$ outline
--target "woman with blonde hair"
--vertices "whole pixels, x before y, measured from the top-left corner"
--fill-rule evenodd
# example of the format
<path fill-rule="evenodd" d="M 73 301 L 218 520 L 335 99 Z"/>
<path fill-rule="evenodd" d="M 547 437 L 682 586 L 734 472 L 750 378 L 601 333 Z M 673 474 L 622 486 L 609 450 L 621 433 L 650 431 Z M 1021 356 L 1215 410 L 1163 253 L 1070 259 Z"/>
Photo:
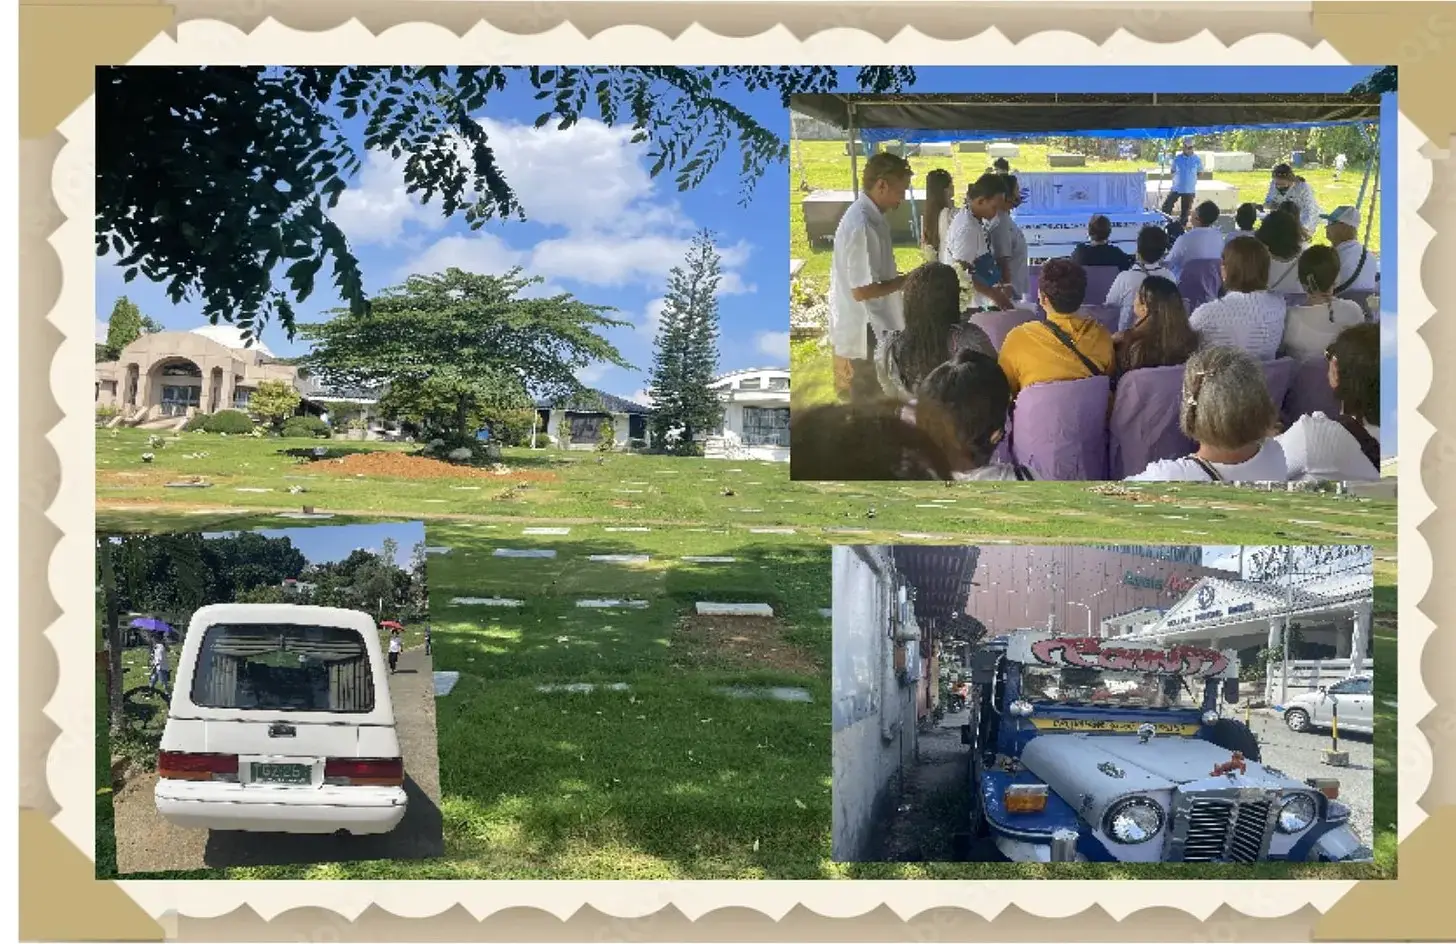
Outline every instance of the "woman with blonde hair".
<path fill-rule="evenodd" d="M 1144 471 L 1127 479 L 1131 481 L 1245 482 L 1284 482 L 1288 476 L 1284 453 L 1278 442 L 1270 437 L 1278 424 L 1278 411 L 1269 394 L 1261 365 L 1246 352 L 1234 347 L 1212 347 L 1195 352 L 1186 365 L 1179 416 L 1179 429 L 1199 446 L 1195 452 L 1185 457 L 1152 461 Z"/>

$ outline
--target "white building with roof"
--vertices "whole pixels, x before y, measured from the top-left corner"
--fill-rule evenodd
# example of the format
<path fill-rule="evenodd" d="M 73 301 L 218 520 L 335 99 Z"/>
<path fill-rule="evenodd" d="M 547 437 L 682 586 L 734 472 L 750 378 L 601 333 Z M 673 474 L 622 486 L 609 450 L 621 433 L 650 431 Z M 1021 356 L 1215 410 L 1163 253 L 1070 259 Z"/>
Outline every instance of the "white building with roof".
<path fill-rule="evenodd" d="M 789 460 L 789 427 L 790 371 L 785 368 L 751 368 L 724 373 L 708 386 L 718 393 L 726 406 L 720 427 L 704 439 L 705 457 L 785 462 Z"/>
<path fill-rule="evenodd" d="M 1374 672 L 1369 650 L 1372 630 L 1374 577 L 1369 569 L 1322 577 L 1296 586 L 1211 577 L 1201 579 L 1157 621 L 1150 622 L 1126 637 L 1127 641 L 1162 646 L 1192 644 L 1210 648 L 1239 650 L 1241 664 L 1246 664 L 1265 649 L 1284 653 L 1280 665 L 1267 673 L 1266 695 L 1273 703 L 1282 703 L 1288 696 L 1346 676 Z M 1285 646 L 1294 639 L 1298 647 Z"/>

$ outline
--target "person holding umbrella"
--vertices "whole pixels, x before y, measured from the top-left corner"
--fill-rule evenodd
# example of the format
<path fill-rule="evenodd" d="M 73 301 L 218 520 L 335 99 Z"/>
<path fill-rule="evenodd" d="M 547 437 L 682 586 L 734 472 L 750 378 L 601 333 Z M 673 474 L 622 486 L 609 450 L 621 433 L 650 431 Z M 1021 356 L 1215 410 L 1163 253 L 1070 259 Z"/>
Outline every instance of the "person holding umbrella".
<path fill-rule="evenodd" d="M 157 631 L 153 633 L 153 644 L 151 648 L 149 684 L 153 689 L 161 692 L 166 697 L 170 698 L 170 667 L 168 659 L 168 651 L 165 641 L 166 637 L 163 632 Z"/>

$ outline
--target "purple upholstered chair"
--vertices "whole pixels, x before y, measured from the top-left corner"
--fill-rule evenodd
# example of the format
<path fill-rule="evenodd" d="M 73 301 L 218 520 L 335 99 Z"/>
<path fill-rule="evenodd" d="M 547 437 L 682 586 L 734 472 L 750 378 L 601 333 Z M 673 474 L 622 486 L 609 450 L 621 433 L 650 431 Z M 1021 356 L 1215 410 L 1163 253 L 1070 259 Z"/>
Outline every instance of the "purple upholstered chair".
<path fill-rule="evenodd" d="M 1276 407 L 1282 404 L 1293 379 L 1296 363 L 1295 359 L 1290 357 L 1283 357 L 1275 360 L 1262 362 L 1269 393 Z"/>
<path fill-rule="evenodd" d="M 1108 306 L 1096 304 L 1083 305 L 1079 312 L 1081 316 L 1094 319 L 1103 325 L 1111 333 L 1118 332 L 1121 310 L 1118 306 Z"/>
<path fill-rule="evenodd" d="M 1018 462 L 1028 467 L 1038 479 L 1069 481 L 1105 480 L 1107 451 L 1107 407 L 1110 388 L 1106 375 L 1075 380 L 1033 384 L 1020 391 L 1014 405 L 1014 430 L 1011 436 L 1011 456 Z"/>
<path fill-rule="evenodd" d="M 1087 276 L 1087 286 L 1085 298 L 1085 303 L 1089 305 L 1101 305 L 1106 299 L 1113 282 L 1121 270 L 1114 266 L 1085 266 L 1084 270 Z"/>
<path fill-rule="evenodd" d="M 1006 336 L 1011 330 L 1019 325 L 1036 319 L 1036 312 L 1022 309 L 1012 309 L 1014 310 L 986 311 L 977 312 L 971 316 L 970 322 L 985 331 L 992 344 L 999 350 Z"/>
<path fill-rule="evenodd" d="M 1119 379 L 1109 424 L 1108 471 L 1110 479 L 1118 480 L 1140 473 L 1153 461 L 1177 458 L 1191 454 L 1198 446 L 1179 429 L 1179 418 L 1185 369 L 1184 365 L 1136 369 L 1128 372 Z"/>
<path fill-rule="evenodd" d="M 1281 293 L 1286 305 L 1286 309 L 1290 309 L 1302 306 L 1306 304 L 1308 300 L 1307 293 L 1297 292 L 1292 292 L 1288 293 Z"/>
<path fill-rule="evenodd" d="M 1221 259 L 1195 259 L 1184 263 L 1178 279 L 1178 287 L 1190 315 L 1198 305 L 1217 298 L 1221 285 Z"/>
<path fill-rule="evenodd" d="M 1299 360 L 1294 369 L 1293 376 L 1281 405 L 1281 419 L 1286 427 L 1301 417 L 1317 411 L 1333 418 L 1339 413 L 1339 405 L 1328 380 L 1328 364 L 1323 357 L 1316 356 Z"/>

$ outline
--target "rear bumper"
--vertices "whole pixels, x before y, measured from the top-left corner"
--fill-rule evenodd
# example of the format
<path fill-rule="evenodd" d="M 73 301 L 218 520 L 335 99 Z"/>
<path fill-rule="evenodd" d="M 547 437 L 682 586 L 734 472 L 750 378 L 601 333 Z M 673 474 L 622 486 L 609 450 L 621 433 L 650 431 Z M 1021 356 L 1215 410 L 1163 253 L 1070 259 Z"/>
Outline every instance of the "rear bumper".
<path fill-rule="evenodd" d="M 303 790 L 276 789 L 225 783 L 163 780 L 157 782 L 154 794 L 157 810 L 164 819 L 180 827 L 227 831 L 317 834 L 329 834 L 342 830 L 358 835 L 388 833 L 398 825 L 407 810 L 407 797 L 402 787 L 326 787 Z"/>

